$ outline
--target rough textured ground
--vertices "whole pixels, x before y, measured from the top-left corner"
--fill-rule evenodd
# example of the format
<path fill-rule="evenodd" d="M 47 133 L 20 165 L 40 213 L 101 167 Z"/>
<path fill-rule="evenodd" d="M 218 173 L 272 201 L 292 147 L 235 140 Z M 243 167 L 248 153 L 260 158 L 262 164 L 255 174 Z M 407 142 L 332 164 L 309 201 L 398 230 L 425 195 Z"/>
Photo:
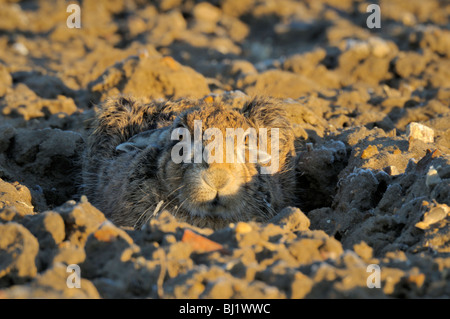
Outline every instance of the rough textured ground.
<path fill-rule="evenodd" d="M 124 1 L 83 1 L 81 7 L 82 29 L 67 29 L 67 1 L 0 1 L 0 298 L 119 298 L 323 298 L 340 297 L 363 298 L 450 298 L 450 6 L 447 1 L 393 0 L 366 2 L 349 0 L 296 1 L 218 0 L 210 3 L 192 0 Z M 220 230 L 197 229 L 177 221 L 165 211 L 139 231 L 115 227 L 79 191 L 80 160 L 89 123 L 97 104 L 108 96 L 124 92 L 148 99 L 185 97 L 221 99 L 237 104 L 243 95 L 270 95 L 283 99 L 295 130 L 298 155 L 298 195 L 304 204 L 298 208 L 285 208 L 269 224 L 237 223 Z M 373 2 L 381 5 L 382 29 L 368 29 L 366 7 Z M 66 266 L 77 263 L 81 270 L 81 288 L 68 288 Z M 369 264 L 380 266 L 381 288 L 367 288 Z"/>

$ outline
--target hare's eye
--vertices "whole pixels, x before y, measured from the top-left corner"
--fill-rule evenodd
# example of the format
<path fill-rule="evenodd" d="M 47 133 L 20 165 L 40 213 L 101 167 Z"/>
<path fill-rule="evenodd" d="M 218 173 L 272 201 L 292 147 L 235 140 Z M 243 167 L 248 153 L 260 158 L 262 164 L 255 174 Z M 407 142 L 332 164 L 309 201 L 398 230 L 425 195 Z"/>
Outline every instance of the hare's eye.
<path fill-rule="evenodd" d="M 251 145 L 252 144 L 255 142 L 254 138 L 255 137 L 250 135 L 252 134 L 246 134 L 244 140 L 244 144 L 246 148 L 249 148 Z M 252 141 L 253 143 L 251 143 Z"/>
<path fill-rule="evenodd" d="M 189 132 L 188 130 L 182 122 L 176 124 L 172 132 L 172 139 L 175 139 L 179 141 L 183 141 L 187 135 L 188 136 Z"/>

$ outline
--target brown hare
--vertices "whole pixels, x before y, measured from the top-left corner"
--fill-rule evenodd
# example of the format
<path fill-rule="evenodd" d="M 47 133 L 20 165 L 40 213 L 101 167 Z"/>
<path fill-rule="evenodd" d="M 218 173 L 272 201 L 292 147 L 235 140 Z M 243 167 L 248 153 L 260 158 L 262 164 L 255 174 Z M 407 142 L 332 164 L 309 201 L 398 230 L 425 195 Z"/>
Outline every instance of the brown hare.
<path fill-rule="evenodd" d="M 166 209 L 178 219 L 199 227 L 222 228 L 231 222 L 246 221 L 267 221 L 284 207 L 293 205 L 295 188 L 294 149 L 294 138 L 291 125 L 284 115 L 282 106 L 278 100 L 263 98 L 248 98 L 240 109 L 233 108 L 224 102 L 182 99 L 173 101 L 143 103 L 131 97 L 120 96 L 106 101 L 97 112 L 88 140 L 83 165 L 83 178 L 84 192 L 92 203 L 117 225 L 139 228 L 160 212 Z M 209 161 L 202 156 L 212 139 L 204 134 L 214 129 L 216 142 L 226 141 L 227 129 L 238 129 L 250 133 L 262 128 L 268 131 L 266 154 L 270 153 L 271 162 L 277 162 L 274 170 L 269 173 L 261 173 L 269 162 L 250 161 L 248 148 L 249 136 L 245 134 L 243 144 L 247 148 L 241 161 Z M 188 154 L 179 147 L 182 140 L 187 145 L 195 145 L 193 153 L 200 150 L 200 157 L 194 154 Z M 238 154 L 238 135 L 232 138 L 232 154 Z M 225 154 L 225 142 L 212 150 Z M 276 138 L 279 146 L 276 155 L 271 143 Z M 178 136 L 175 129 L 184 129 L 188 136 Z M 183 157 L 183 161 L 173 159 L 174 153 Z M 200 123 L 202 132 L 196 132 L 196 126 Z M 256 139 L 258 148 L 262 140 Z"/>

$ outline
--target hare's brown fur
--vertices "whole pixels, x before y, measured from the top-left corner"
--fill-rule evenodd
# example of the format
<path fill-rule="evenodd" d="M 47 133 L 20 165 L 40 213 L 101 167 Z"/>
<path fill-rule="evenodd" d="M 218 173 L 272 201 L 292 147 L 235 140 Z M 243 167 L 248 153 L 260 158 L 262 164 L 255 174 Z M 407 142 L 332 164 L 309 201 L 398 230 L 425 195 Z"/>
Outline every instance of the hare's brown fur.
<path fill-rule="evenodd" d="M 208 103 L 202 100 L 181 99 L 176 101 L 154 102 L 144 104 L 133 98 L 121 96 L 107 101 L 100 107 L 95 119 L 92 132 L 89 136 L 83 166 L 83 176 L 84 192 L 93 204 L 102 210 L 115 224 L 139 228 L 156 213 L 167 210 L 180 219 L 200 227 L 220 228 L 231 222 L 255 220 L 266 221 L 283 208 L 293 204 L 293 195 L 295 190 L 294 149 L 292 128 L 284 115 L 282 106 L 277 100 L 257 98 L 248 99 L 241 109 L 233 109 L 221 102 Z M 225 137 L 225 128 L 279 128 L 279 170 L 273 174 L 259 174 L 259 163 L 183 163 L 177 164 L 172 161 L 171 154 L 174 142 L 167 133 L 182 125 L 193 132 L 194 120 L 202 120 L 203 130 L 212 127 L 220 129 Z M 150 132 L 152 141 L 150 145 L 122 152 L 115 148 L 143 132 Z M 226 179 L 225 187 L 220 179 Z"/>

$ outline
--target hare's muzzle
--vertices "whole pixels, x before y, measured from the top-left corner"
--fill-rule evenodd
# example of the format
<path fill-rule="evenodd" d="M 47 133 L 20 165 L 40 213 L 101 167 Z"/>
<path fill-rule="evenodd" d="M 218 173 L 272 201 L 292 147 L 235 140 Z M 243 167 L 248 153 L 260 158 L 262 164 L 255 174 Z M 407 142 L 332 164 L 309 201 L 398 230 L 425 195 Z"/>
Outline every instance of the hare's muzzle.
<path fill-rule="evenodd" d="M 228 185 L 230 185 L 231 184 L 233 179 L 233 175 L 227 170 L 222 168 L 212 167 L 214 168 L 209 168 L 203 171 L 201 175 L 204 182 L 209 186 L 215 190 L 218 191 L 226 189 Z"/>

